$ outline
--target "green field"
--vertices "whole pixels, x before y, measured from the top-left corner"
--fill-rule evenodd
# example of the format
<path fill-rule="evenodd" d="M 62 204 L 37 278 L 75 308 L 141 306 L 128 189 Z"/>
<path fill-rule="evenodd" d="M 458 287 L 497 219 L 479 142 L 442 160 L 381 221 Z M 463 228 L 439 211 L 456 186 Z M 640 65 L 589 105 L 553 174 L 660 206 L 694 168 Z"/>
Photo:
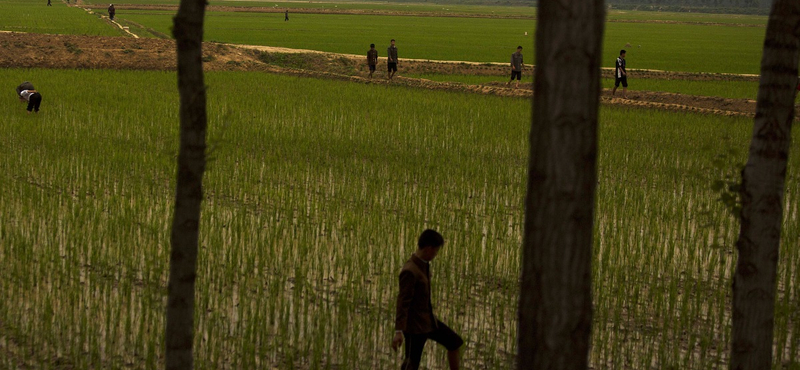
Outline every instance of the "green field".
<path fill-rule="evenodd" d="M 309 9 L 397 11 L 478 15 L 529 17 L 536 17 L 536 7 L 475 5 L 404 3 L 357 1 L 331 1 L 287 2 L 249 1 L 235 0 L 231 1 L 221 0 L 211 0 L 208 4 L 212 6 L 251 7 L 265 7 L 288 8 L 294 11 L 301 11 Z M 659 21 L 682 22 L 713 23 L 762 26 L 766 26 L 767 16 L 746 15 L 677 12 L 611 10 L 607 12 L 607 18 L 612 21 Z M 125 0 L 121 5 L 177 5 L 180 0 Z M 84 1 L 90 4 L 106 4 L 98 1 Z"/>
<path fill-rule="evenodd" d="M 58 0 L 52 1 L 53 6 L 46 6 L 46 1 L 2 0 L 0 6 L 3 10 L 0 14 L 0 31 L 29 32 L 55 34 L 67 34 L 113 36 L 121 36 L 121 31 L 105 22 L 95 15 L 87 14 L 83 9 L 70 7 Z"/>
<path fill-rule="evenodd" d="M 210 162 L 205 184 L 198 285 L 196 358 L 198 369 L 270 367 L 374 369 L 395 367 L 400 360 L 389 350 L 397 270 L 414 249 L 415 236 L 425 227 L 441 229 L 448 242 L 433 267 L 435 311 L 466 338 L 465 368 L 511 368 L 513 360 L 530 100 L 494 97 L 241 72 L 208 74 Z M 39 115 L 26 115 L 22 103 L 0 105 L 3 135 L 0 139 L 0 219 L 0 262 L 3 266 L 0 307 L 3 331 L 25 349 L 27 361 L 78 367 L 155 369 L 163 358 L 163 320 L 177 137 L 177 94 L 152 93 L 175 90 L 175 75 L 163 72 L 0 70 L 0 84 L 10 86 L 25 78 L 36 82 L 45 97 Z M 593 265 L 595 310 L 592 361 L 597 367 L 717 368 L 725 359 L 730 334 L 729 293 L 737 224 L 716 199 L 709 186 L 744 160 L 752 123 L 748 119 L 604 107 L 601 112 L 595 256 Z M 776 321 L 776 362 L 797 366 L 800 298 L 800 221 L 798 211 L 800 151 L 793 151 L 789 166 Z M 444 369 L 443 351 L 430 345 L 426 362 L 430 369 Z M 18 357 L 4 357 L 0 368 L 21 367 Z M 720 170 L 713 165 L 719 157 L 727 164 Z"/>
<path fill-rule="evenodd" d="M 533 43 L 535 20 L 444 17 L 440 18 L 393 16 L 332 14 L 293 14 L 290 22 L 284 22 L 282 13 L 249 13 L 207 12 L 205 40 L 242 44 L 264 45 L 355 54 L 364 54 L 370 43 L 375 43 L 383 56 L 390 39 L 397 39 L 400 57 L 437 60 L 456 60 L 486 62 L 504 62 L 518 45 L 523 45 L 528 63 L 534 62 Z M 604 45 L 603 66 L 612 67 L 619 50 L 626 47 L 629 68 L 698 72 L 758 73 L 765 28 L 646 23 L 607 23 Z M 168 12 L 131 10 L 118 12 L 118 18 L 134 21 L 163 33 L 169 33 L 172 14 Z"/>
<path fill-rule="evenodd" d="M 418 233 L 428 227 L 439 229 L 447 241 L 432 268 L 435 312 L 465 338 L 464 369 L 514 369 L 519 278 L 531 100 L 247 72 L 208 72 L 209 162 L 205 177 L 198 270 L 194 352 L 196 369 L 398 369 L 401 358 L 390 350 L 399 268 L 414 250 Z M 0 205 L 0 369 L 153 369 L 163 367 L 166 288 L 178 141 L 178 98 L 175 73 L 108 70 L 0 69 L 0 85 L 10 88 L 28 79 L 43 93 L 42 113 L 27 115 L 24 105 L 11 99 L 0 105 Z M 591 360 L 594 369 L 726 369 L 731 331 L 730 294 L 738 223 L 711 188 L 715 180 L 736 175 L 747 154 L 753 119 L 604 106 L 600 110 L 597 203 L 592 267 L 594 308 Z M 208 12 L 206 40 L 362 54 L 373 41 L 383 57 L 389 38 L 397 38 L 401 58 L 506 62 L 515 45 L 523 44 L 526 64 L 533 64 L 533 20 L 300 13 L 302 8 L 360 9 L 535 16 L 535 8 L 422 4 L 212 1 L 211 5 L 292 7 L 290 23 L 280 13 Z M 628 68 L 757 74 L 766 18 L 750 16 L 611 11 L 606 28 L 604 67 L 611 67 L 616 53 L 628 43 Z M 792 150 L 789 157 L 775 319 L 774 370 L 800 370 L 800 172 L 800 151 Z M 93 35 L 120 35 L 119 30 L 96 15 L 54 1 L 54 7 L 14 0 L 0 0 L 0 30 Z M 636 79 L 632 70 L 631 89 L 754 100 L 758 82 Z M 170 35 L 171 11 L 126 10 L 119 3 L 116 17 Z M 507 77 L 404 73 L 400 76 L 477 84 L 507 81 Z M 446 369 L 444 349 L 428 344 L 422 368 Z M 176 4 L 178 0 L 131 0 L 127 4 Z"/>

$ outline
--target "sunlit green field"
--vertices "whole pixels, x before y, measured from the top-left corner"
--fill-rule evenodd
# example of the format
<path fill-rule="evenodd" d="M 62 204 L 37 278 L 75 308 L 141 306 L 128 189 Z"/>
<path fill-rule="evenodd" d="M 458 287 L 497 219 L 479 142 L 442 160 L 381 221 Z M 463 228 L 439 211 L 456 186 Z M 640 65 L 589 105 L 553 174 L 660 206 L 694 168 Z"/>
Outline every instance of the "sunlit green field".
<path fill-rule="evenodd" d="M 118 29 L 109 25 L 96 16 L 88 14 L 82 9 L 73 7 L 67 7 L 65 3 L 57 0 L 52 0 L 52 6 L 46 6 L 46 1 L 8 0 L 1 0 L 0 5 L 0 31 L 28 32 L 56 34 L 67 34 L 117 36 L 122 35 Z"/>
<path fill-rule="evenodd" d="M 466 339 L 465 368 L 513 368 L 516 312 L 530 100 L 503 98 L 241 72 L 208 74 L 210 162 L 206 173 L 197 293 L 195 354 L 198 369 L 243 368 L 381 369 L 399 367 L 399 356 L 390 351 L 398 269 L 413 251 L 417 234 L 427 226 L 440 230 L 448 241 L 432 267 L 435 311 Z M 13 86 L 23 78 L 33 81 L 44 96 L 41 113 L 29 116 L 17 102 L 0 105 L 0 184 L 0 247 L 0 320 L 4 336 L 25 350 L 23 356 L 0 356 L 1 368 L 119 368 L 152 369 L 162 366 L 164 311 L 177 136 L 177 94 L 159 94 L 152 91 L 175 91 L 175 74 L 154 72 L 17 70 L 0 70 L 0 85 Z M 730 331 L 730 277 L 735 259 L 733 244 L 739 226 L 715 198 L 711 183 L 734 171 L 745 158 L 752 122 L 747 119 L 604 107 L 601 112 L 597 206 L 593 270 L 595 316 L 591 360 L 596 368 L 679 368 L 712 369 L 725 367 Z M 800 252 L 799 151 L 791 151 L 776 313 L 776 366 L 798 367 L 800 324 Z M 425 359 L 428 369 L 445 369 L 444 350 L 430 345 Z"/>
<path fill-rule="evenodd" d="M 268 7 L 287 8 L 298 11 L 309 9 L 358 10 L 399 11 L 434 13 L 467 14 L 524 17 L 536 17 L 536 7 L 504 6 L 492 6 L 447 4 L 401 3 L 361 1 L 338 1 L 334 0 L 324 1 L 294 2 L 277 1 L 279 2 L 236 0 L 229 1 L 223 0 L 211 0 L 208 5 L 215 6 L 248 7 Z M 719 14 L 680 12 L 640 11 L 616 10 L 612 9 L 607 12 L 607 18 L 612 21 L 661 21 L 736 24 L 766 26 L 767 17 L 753 15 Z M 119 4 L 148 5 L 177 5 L 180 0 L 126 0 Z M 86 4 L 106 4 L 95 0 L 91 1 L 87 0 Z"/>
<path fill-rule="evenodd" d="M 383 56 L 391 38 L 397 39 L 400 58 L 489 62 L 505 62 L 517 46 L 521 45 L 529 64 L 535 60 L 533 44 L 535 21 L 524 19 L 507 19 L 329 14 L 290 14 L 290 22 L 285 22 L 282 13 L 207 12 L 205 38 L 210 41 L 296 48 L 355 54 L 364 54 L 371 43 L 375 43 Z M 697 72 L 758 73 L 762 46 L 765 29 L 758 27 L 737 27 L 713 25 L 646 23 L 619 23 L 611 22 L 606 24 L 603 60 L 603 66 L 612 68 L 620 49 L 627 49 L 628 68 Z M 168 34 L 172 23 L 172 12 L 130 10 L 118 12 L 118 18 L 132 21 Z"/>

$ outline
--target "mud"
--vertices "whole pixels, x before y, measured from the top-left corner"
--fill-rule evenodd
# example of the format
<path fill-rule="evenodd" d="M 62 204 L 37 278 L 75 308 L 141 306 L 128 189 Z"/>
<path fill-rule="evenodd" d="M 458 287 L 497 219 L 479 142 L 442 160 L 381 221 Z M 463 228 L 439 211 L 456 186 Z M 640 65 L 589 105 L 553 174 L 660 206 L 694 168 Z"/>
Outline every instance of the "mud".
<path fill-rule="evenodd" d="M 258 71 L 375 84 L 392 84 L 432 90 L 449 91 L 522 98 L 530 97 L 533 91 L 531 84 L 522 84 L 519 89 L 507 88 L 503 82 L 507 71 L 505 64 L 401 59 L 400 74 L 391 81 L 384 79 L 380 66 L 373 79 L 369 79 L 364 56 L 268 47 L 205 43 L 203 54 L 205 71 Z M 0 36 L 0 68 L 109 69 L 138 70 L 176 70 L 176 46 L 173 40 L 146 38 L 54 35 L 2 32 Z M 607 89 L 601 96 L 602 104 L 674 111 L 686 111 L 729 116 L 754 117 L 756 104 L 754 100 L 696 96 L 663 92 L 629 91 L 627 99 L 612 95 Z M 662 78 L 690 80 L 757 80 L 757 76 L 745 75 L 705 74 L 639 70 L 636 75 L 645 78 Z M 498 76 L 498 82 L 475 85 L 453 82 L 441 82 L 424 79 L 402 77 L 403 73 L 425 73 Z M 610 76 L 611 71 L 603 71 Z"/>

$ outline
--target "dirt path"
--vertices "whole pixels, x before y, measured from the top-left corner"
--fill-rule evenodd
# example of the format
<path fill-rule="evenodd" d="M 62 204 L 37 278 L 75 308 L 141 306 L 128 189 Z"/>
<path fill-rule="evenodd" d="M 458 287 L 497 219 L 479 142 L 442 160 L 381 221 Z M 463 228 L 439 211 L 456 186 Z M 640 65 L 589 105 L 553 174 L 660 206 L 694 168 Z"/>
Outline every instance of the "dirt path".
<path fill-rule="evenodd" d="M 507 67 L 501 63 L 480 63 L 451 61 L 401 60 L 401 74 L 431 73 L 444 74 L 488 75 L 498 76 L 498 81 L 477 85 L 452 82 L 442 82 L 399 76 L 390 82 L 383 79 L 380 73 L 370 80 L 363 56 L 273 47 L 205 43 L 204 48 L 204 66 L 207 71 L 258 71 L 348 81 L 369 84 L 391 84 L 426 89 L 523 98 L 532 96 L 531 84 L 522 84 L 520 89 L 507 88 L 504 83 Z M 28 34 L 11 32 L 0 32 L 0 68 L 118 69 L 129 70 L 176 70 L 176 48 L 173 40 L 146 38 Z M 720 115 L 754 117 L 756 101 L 745 99 L 731 99 L 634 90 L 628 92 L 628 99 L 613 97 L 606 90 L 600 98 L 604 104 L 676 111 L 688 111 Z M 659 71 L 641 71 L 650 74 L 647 78 L 664 78 L 689 80 L 738 79 L 752 79 L 758 76 L 742 75 L 700 74 Z"/>

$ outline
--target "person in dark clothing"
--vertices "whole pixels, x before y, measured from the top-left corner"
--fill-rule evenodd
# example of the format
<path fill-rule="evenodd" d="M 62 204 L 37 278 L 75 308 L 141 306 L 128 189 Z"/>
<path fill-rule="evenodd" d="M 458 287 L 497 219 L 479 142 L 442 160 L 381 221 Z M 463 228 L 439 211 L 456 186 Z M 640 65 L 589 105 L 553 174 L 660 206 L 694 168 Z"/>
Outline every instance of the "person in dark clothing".
<path fill-rule="evenodd" d="M 626 92 L 628 85 L 627 79 L 626 64 L 626 50 L 622 49 L 619 56 L 616 60 L 615 67 L 615 85 L 612 91 L 612 95 L 614 95 L 618 87 L 622 84 L 623 88 L 622 92 L 623 98 L 627 98 L 626 96 Z"/>
<path fill-rule="evenodd" d="M 20 100 L 28 103 L 27 108 L 27 112 L 30 114 L 32 111 L 38 114 L 42 98 L 41 94 L 37 91 L 32 89 L 33 90 L 22 90 L 20 93 Z"/>
<path fill-rule="evenodd" d="M 422 353 L 427 340 L 431 339 L 444 346 L 448 351 L 448 362 L 451 370 L 457 370 L 460 366 L 460 349 L 464 342 L 462 338 L 450 328 L 434 316 L 431 299 L 431 284 L 430 263 L 436 256 L 444 243 L 443 236 L 434 230 L 427 229 L 420 236 L 418 240 L 418 249 L 404 265 L 399 276 L 399 290 L 396 308 L 395 335 L 392 341 L 392 348 L 396 351 L 405 339 L 405 356 L 400 370 L 415 370 L 419 369 Z"/>
<path fill-rule="evenodd" d="M 387 62 L 388 74 L 387 78 L 391 80 L 396 72 L 397 72 L 398 54 L 397 48 L 395 44 L 395 40 L 393 38 L 390 45 L 387 50 Z"/>
<path fill-rule="evenodd" d="M 515 88 L 519 86 L 519 83 L 521 79 L 521 74 L 524 67 L 523 56 L 521 52 L 523 47 L 519 45 L 515 53 L 512 53 L 510 62 L 511 66 L 511 79 L 508 81 L 507 86 L 516 78 L 516 83 Z"/>
<path fill-rule="evenodd" d="M 110 4 L 110 5 L 108 9 L 109 18 L 113 21 L 115 16 L 115 8 L 113 4 Z"/>
<path fill-rule="evenodd" d="M 288 8 L 285 12 L 285 21 L 288 21 L 289 19 L 288 12 Z"/>
<path fill-rule="evenodd" d="M 375 44 L 371 44 L 370 46 L 370 50 L 368 50 L 367 55 L 367 60 L 369 68 L 370 73 L 369 74 L 369 78 L 372 78 L 374 72 L 375 72 L 378 59 L 378 53 L 376 49 L 375 48 Z"/>
<path fill-rule="evenodd" d="M 51 1 L 52 0 L 48 0 L 47 2 L 47 6 L 52 6 Z"/>

